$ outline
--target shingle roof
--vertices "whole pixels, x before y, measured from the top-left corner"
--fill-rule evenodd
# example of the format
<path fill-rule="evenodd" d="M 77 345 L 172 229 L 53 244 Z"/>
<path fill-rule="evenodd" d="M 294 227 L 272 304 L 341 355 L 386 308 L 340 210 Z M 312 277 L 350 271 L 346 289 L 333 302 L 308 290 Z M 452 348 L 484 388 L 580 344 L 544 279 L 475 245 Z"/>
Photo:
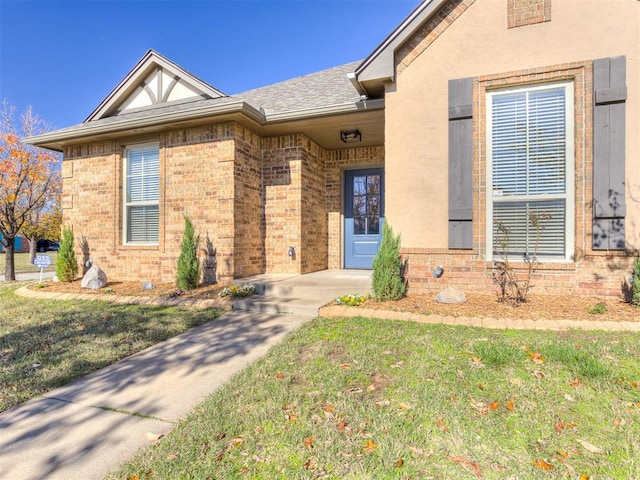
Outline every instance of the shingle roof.
<path fill-rule="evenodd" d="M 303 118 L 337 109 L 341 111 L 351 111 L 360 99 L 360 94 L 346 75 L 355 71 L 360 62 L 354 62 L 346 64 L 259 88 L 224 97 L 162 104 L 133 111 L 123 111 L 116 115 L 88 121 L 36 137 L 27 140 L 53 148 L 59 148 L 60 141 L 92 134 L 103 134 L 131 128 L 140 128 L 172 121 L 210 117 L 215 115 L 241 111 L 260 122 L 269 122 L 270 115 L 279 116 L 286 115 L 288 119 Z"/>
<path fill-rule="evenodd" d="M 346 64 L 263 87 L 236 94 L 230 97 L 242 99 L 256 108 L 262 108 L 267 113 L 275 113 L 288 112 L 310 108 L 336 105 L 358 101 L 361 96 L 347 77 L 347 73 L 353 73 L 360 63 L 359 61 Z"/>

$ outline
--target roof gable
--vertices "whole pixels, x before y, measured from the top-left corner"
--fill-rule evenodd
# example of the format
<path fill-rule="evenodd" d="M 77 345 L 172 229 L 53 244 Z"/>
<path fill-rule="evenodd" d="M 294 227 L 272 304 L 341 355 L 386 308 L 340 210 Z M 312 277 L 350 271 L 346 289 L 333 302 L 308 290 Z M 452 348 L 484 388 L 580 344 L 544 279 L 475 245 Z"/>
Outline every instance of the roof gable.
<path fill-rule="evenodd" d="M 88 117 L 84 123 L 107 117 L 115 116 L 137 110 L 156 107 L 163 104 L 184 102 L 225 97 L 226 95 L 193 75 L 153 50 L 149 50 L 127 75 Z"/>
<path fill-rule="evenodd" d="M 397 70 L 398 56 L 409 57 L 409 63 L 426 47 L 423 41 L 427 37 L 427 45 L 445 31 L 457 17 L 461 15 L 475 0 L 423 0 L 407 17 L 360 65 L 355 72 L 357 80 L 364 89 L 372 96 L 382 96 L 384 92 L 384 83 L 389 82 L 394 82 L 399 71 Z"/>

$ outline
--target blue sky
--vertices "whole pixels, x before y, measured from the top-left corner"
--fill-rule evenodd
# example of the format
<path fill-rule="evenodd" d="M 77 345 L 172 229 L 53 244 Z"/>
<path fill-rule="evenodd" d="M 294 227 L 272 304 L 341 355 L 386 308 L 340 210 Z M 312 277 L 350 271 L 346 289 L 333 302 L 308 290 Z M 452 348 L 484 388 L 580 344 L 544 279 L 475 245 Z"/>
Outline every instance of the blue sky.
<path fill-rule="evenodd" d="M 190 1 L 168 0 L 62 1 L 0 0 L 0 99 L 6 99 L 22 111 L 28 105 L 55 129 L 81 123 L 132 68 L 148 49 L 152 48 L 210 84 L 229 95 L 364 58 L 418 5 L 419 0 L 208 0 Z"/>

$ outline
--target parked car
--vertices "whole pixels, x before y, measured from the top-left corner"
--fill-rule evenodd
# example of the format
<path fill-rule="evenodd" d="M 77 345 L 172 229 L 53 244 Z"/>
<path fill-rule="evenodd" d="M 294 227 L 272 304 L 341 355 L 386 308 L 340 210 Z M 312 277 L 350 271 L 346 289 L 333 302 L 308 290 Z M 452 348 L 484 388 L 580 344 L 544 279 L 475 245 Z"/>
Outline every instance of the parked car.
<path fill-rule="evenodd" d="M 59 249 L 59 243 L 56 241 L 52 241 L 44 239 L 41 239 L 37 241 L 37 251 L 39 252 L 54 251 L 58 251 Z"/>

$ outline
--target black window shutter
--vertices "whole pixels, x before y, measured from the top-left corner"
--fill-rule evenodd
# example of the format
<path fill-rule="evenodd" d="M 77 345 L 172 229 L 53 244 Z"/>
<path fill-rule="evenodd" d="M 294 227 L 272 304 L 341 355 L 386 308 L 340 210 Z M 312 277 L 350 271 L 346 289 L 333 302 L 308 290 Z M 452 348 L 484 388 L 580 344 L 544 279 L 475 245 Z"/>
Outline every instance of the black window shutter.
<path fill-rule="evenodd" d="M 594 109 L 593 128 L 593 234 L 592 245 L 594 250 L 625 250 L 625 217 L 626 213 L 625 194 L 625 102 L 627 94 L 626 83 L 626 56 L 596 59 L 593 64 Z"/>
<path fill-rule="evenodd" d="M 473 110 L 472 103 L 472 95 L 473 81 L 471 77 L 462 79 L 449 80 L 448 90 L 449 100 L 449 197 L 448 205 L 449 209 L 448 247 L 452 249 L 472 249 L 473 245 L 472 181 L 473 169 L 472 160 L 473 128 L 472 119 Z"/>

